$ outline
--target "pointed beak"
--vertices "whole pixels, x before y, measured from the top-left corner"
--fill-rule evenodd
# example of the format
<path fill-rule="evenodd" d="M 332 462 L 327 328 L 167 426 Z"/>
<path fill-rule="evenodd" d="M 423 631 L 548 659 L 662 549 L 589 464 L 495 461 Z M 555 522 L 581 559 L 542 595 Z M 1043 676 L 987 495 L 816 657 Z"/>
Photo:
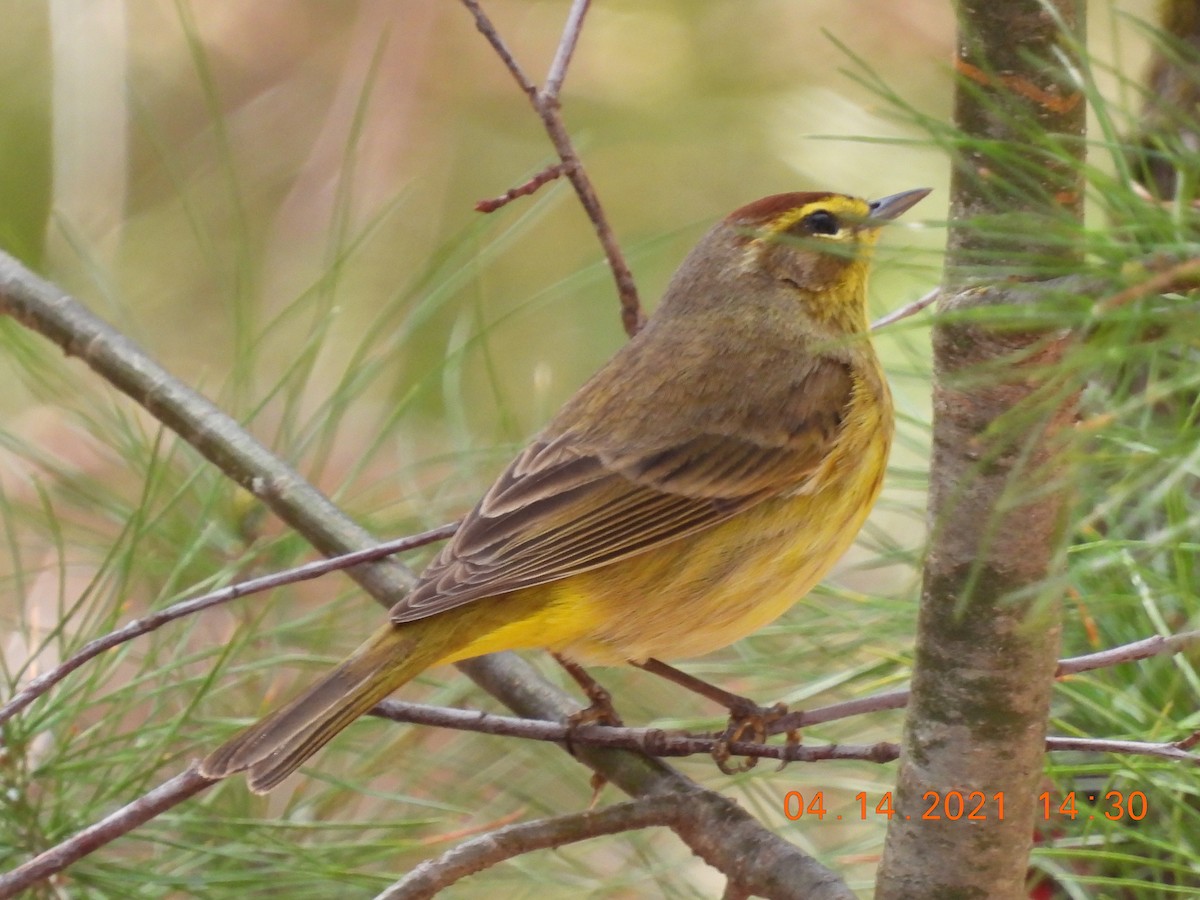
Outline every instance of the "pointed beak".
<path fill-rule="evenodd" d="M 920 188 L 897 193 L 869 203 L 870 211 L 868 222 L 872 224 L 881 225 L 894 219 L 909 209 L 929 194 L 932 189 L 926 188 Z"/>

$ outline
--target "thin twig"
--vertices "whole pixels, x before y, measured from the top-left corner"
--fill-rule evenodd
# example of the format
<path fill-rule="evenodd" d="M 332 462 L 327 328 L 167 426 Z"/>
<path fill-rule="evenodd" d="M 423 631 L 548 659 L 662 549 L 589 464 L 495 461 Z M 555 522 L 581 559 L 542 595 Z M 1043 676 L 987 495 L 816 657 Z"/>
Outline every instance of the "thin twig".
<path fill-rule="evenodd" d="M 1046 738 L 1046 750 L 1051 751 L 1066 751 L 1099 752 L 1127 755 L 1142 755 L 1175 761 L 1200 765 L 1200 757 L 1187 752 L 1186 748 L 1179 745 L 1186 742 L 1147 742 L 1051 736 Z"/>
<path fill-rule="evenodd" d="M 591 182 L 562 120 L 558 94 L 574 49 L 577 43 L 588 4 L 587 0 L 575 0 L 567 19 L 554 61 L 551 66 L 545 90 L 539 91 L 526 75 L 488 17 L 476 0 L 461 0 L 475 19 L 476 26 L 496 51 L 540 117 L 562 164 L 562 171 L 571 182 L 601 244 L 618 290 L 623 325 L 628 335 L 632 336 L 640 329 L 645 319 L 632 274 Z"/>
<path fill-rule="evenodd" d="M 154 631 L 172 621 L 248 595 L 315 578 L 328 573 L 416 548 L 452 536 L 459 523 L 451 523 L 422 533 L 382 543 L 378 546 L 311 562 L 301 566 L 241 582 L 201 596 L 182 601 L 133 621 L 118 629 L 90 642 L 51 670 L 31 680 L 0 708 L 0 724 L 8 720 L 84 664 L 104 652 L 140 636 Z"/>
<path fill-rule="evenodd" d="M 874 321 L 871 325 L 871 330 L 877 330 L 918 313 L 936 301 L 940 293 L 940 288 L 935 288 L 917 300 L 887 314 Z"/>
<path fill-rule="evenodd" d="M 1172 745 L 1181 750 L 1190 750 L 1198 744 L 1200 744 L 1200 728 L 1186 738 L 1172 743 Z"/>
<path fill-rule="evenodd" d="M 476 27 L 492 46 L 497 53 L 524 93 L 536 104 L 538 92 L 537 88 L 525 74 L 489 19 L 475 0 L 461 0 L 475 18 Z"/>
<path fill-rule="evenodd" d="M 562 85 L 581 32 L 584 18 L 590 6 L 590 0 L 574 0 L 566 22 L 561 40 L 547 76 L 543 97 L 556 100 L 560 94 Z"/>
<path fill-rule="evenodd" d="M 1055 675 L 1059 678 L 1070 675 L 1152 657 L 1177 653 L 1200 643 L 1200 629 L 1173 635 L 1163 636 L 1159 635 L 1105 650 L 1059 661 Z"/>
<path fill-rule="evenodd" d="M 192 766 L 185 771 L 64 841 L 0 876 L 0 900 L 11 897 L 60 871 L 99 848 L 188 799 L 216 782 L 201 776 Z"/>
<path fill-rule="evenodd" d="M 545 184 L 557 179 L 564 175 L 565 167 L 561 162 L 548 167 L 535 175 L 523 184 L 510 189 L 498 197 L 477 201 L 475 208 L 477 212 L 488 213 L 495 212 L 519 197 L 532 195 Z"/>
<path fill-rule="evenodd" d="M 768 733 L 772 735 L 870 713 L 905 708 L 908 702 L 910 692 L 907 688 L 903 688 L 836 703 L 809 710 L 799 710 L 788 714 L 768 727 Z"/>
<path fill-rule="evenodd" d="M 641 329 L 645 321 L 633 276 L 625 261 L 619 243 L 605 216 L 598 197 L 570 140 L 569 135 L 555 107 L 543 115 L 544 124 L 558 153 L 564 164 L 566 175 L 572 183 L 605 252 L 608 263 L 618 289 L 621 307 L 622 324 L 627 334 L 631 337 Z"/>

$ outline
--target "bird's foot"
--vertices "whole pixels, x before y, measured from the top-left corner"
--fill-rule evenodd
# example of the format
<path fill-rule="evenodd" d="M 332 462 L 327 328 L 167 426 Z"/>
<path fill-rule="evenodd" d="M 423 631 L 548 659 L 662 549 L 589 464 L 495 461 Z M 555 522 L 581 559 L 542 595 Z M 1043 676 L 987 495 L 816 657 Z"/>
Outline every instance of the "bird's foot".
<path fill-rule="evenodd" d="M 769 707 L 760 706 L 748 699 L 739 697 L 733 702 L 729 703 L 730 717 L 726 728 L 718 737 L 712 752 L 714 761 L 722 773 L 729 775 L 748 771 L 757 764 L 757 757 L 747 757 L 745 762 L 731 765 L 729 761 L 732 757 L 731 745 L 741 742 L 764 743 L 770 734 L 770 726 L 788 714 L 788 707 L 781 702 Z M 799 742 L 799 731 L 791 730 L 786 733 L 789 746 Z"/>

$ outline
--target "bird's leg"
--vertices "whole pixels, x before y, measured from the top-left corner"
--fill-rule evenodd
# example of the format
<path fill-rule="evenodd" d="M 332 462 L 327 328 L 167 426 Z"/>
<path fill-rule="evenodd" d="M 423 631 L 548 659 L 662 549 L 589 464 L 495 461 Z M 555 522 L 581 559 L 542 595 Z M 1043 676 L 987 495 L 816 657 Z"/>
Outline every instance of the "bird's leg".
<path fill-rule="evenodd" d="M 567 717 L 567 734 L 565 744 L 567 751 L 574 757 L 575 752 L 571 737 L 574 728 L 589 724 L 597 724 L 620 727 L 624 724 L 612 703 L 611 694 L 602 686 L 579 664 L 559 653 L 553 651 L 551 655 L 579 686 L 590 702 L 589 706 Z M 589 809 L 594 807 L 607 780 L 598 770 L 591 775 L 592 798 Z"/>
<path fill-rule="evenodd" d="M 568 720 L 568 725 L 572 727 L 589 724 L 599 724 L 613 726 L 622 726 L 623 722 L 613 705 L 611 694 L 593 678 L 581 665 L 558 653 L 551 653 L 554 658 L 580 687 L 590 702 L 589 706 L 571 715 Z"/>
<path fill-rule="evenodd" d="M 758 760 L 752 757 L 743 765 L 731 766 L 727 763 L 731 757 L 729 745 L 745 740 L 760 744 L 767 739 L 769 726 L 788 713 L 785 703 L 777 703 L 769 707 L 761 706 L 750 699 L 728 691 L 653 658 L 632 664 L 711 700 L 727 709 L 730 714 L 728 725 L 719 738 L 712 755 L 719 769 L 727 775 L 749 770 L 755 766 Z M 799 732 L 792 730 L 787 732 L 788 744 L 799 743 Z"/>

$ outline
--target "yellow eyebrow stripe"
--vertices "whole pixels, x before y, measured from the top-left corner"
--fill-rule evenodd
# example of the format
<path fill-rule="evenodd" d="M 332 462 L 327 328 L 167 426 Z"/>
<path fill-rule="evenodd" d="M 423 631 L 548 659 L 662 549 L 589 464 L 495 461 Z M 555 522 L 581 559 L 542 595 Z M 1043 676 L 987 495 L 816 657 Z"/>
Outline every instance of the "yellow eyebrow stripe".
<path fill-rule="evenodd" d="M 794 208 L 780 215 L 770 222 L 767 231 L 776 234 L 786 231 L 808 215 L 819 210 L 824 210 L 840 217 L 844 216 L 851 221 L 865 219 L 870 211 L 868 204 L 855 198 L 839 196 L 832 196 Z"/>

